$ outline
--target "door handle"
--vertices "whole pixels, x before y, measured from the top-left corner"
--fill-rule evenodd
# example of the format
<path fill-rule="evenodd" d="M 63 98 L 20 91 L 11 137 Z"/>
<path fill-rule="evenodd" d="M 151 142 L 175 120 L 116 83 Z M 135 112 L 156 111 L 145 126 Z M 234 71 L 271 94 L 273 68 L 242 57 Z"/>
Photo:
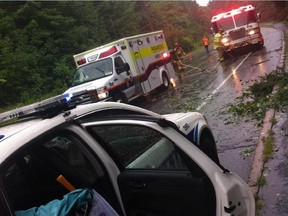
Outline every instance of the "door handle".
<path fill-rule="evenodd" d="M 129 187 L 131 187 L 133 189 L 138 190 L 142 190 L 147 188 L 147 187 L 146 183 L 142 182 L 131 182 L 129 183 Z"/>

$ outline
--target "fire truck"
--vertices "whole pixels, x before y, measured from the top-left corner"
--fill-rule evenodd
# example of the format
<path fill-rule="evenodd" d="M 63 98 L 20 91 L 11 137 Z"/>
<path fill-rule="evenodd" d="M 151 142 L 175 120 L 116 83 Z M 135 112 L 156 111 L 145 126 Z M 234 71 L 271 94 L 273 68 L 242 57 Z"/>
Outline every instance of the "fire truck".
<path fill-rule="evenodd" d="M 168 49 L 163 30 L 154 32 L 128 37 L 123 38 L 99 47 L 77 54 L 73 56 L 77 67 L 73 80 L 68 90 L 64 94 L 69 93 L 72 95 L 77 94 L 78 96 L 82 93 L 84 102 L 88 102 L 92 98 L 96 101 L 107 100 L 126 103 L 140 96 L 144 95 L 161 86 L 168 87 L 170 83 L 175 77 L 175 72 L 171 62 L 170 53 Z"/>
<path fill-rule="evenodd" d="M 217 15 L 212 17 L 211 24 L 212 22 L 212 29 L 213 33 L 217 33 L 219 29 L 223 29 L 224 31 L 221 42 L 224 46 L 225 52 L 232 51 L 240 47 L 252 45 L 257 45 L 261 48 L 264 44 L 264 40 L 262 36 L 260 26 L 259 27 L 260 14 L 255 12 L 255 7 L 251 5 L 246 5 L 248 6 L 243 6 Z"/>

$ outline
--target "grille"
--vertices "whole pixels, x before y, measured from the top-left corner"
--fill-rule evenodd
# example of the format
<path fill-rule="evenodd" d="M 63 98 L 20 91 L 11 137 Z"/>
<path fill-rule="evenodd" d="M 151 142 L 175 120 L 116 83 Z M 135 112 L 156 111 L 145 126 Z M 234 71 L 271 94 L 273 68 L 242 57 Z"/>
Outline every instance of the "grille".
<path fill-rule="evenodd" d="M 98 95 L 96 91 L 94 92 L 90 92 L 90 93 L 86 90 L 82 91 L 81 91 L 73 94 L 73 96 L 70 100 L 69 103 L 70 105 L 73 104 L 90 103 L 99 101 Z"/>
<path fill-rule="evenodd" d="M 245 28 L 239 28 L 241 29 L 234 30 L 229 32 L 229 35 L 232 40 L 236 40 L 242 38 L 243 38 L 247 35 L 244 34 L 246 33 Z"/>

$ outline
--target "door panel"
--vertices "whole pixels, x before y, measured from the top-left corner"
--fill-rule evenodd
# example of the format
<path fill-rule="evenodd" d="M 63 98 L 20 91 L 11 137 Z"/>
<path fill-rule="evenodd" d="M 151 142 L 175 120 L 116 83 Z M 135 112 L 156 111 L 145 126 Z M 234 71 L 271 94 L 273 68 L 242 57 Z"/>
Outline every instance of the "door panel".
<path fill-rule="evenodd" d="M 205 178 L 198 178 L 192 177 L 188 171 L 157 171 L 155 170 L 147 171 L 125 170 L 118 178 L 120 189 L 127 215 L 182 215 L 209 215 L 209 199 L 209 195 L 205 189 Z"/>
<path fill-rule="evenodd" d="M 125 209 L 128 216 L 163 215 L 167 216 L 190 215 L 204 216 L 208 215 L 215 216 L 216 203 L 215 192 L 212 183 L 200 167 L 171 140 L 157 130 L 143 125 L 123 124 L 113 124 L 109 125 L 95 125 L 90 127 L 88 131 L 101 142 L 103 146 L 118 163 L 120 173 L 117 177 L 119 188 Z M 115 133 L 115 137 L 110 135 Z"/>
<path fill-rule="evenodd" d="M 128 99 L 134 96 L 136 92 L 134 80 L 133 80 L 131 72 L 127 71 L 125 71 L 124 62 L 122 56 L 116 56 L 114 59 L 114 63 L 116 74 L 114 75 L 118 78 L 113 79 L 115 80 L 115 83 L 121 83 L 125 82 L 125 85 L 122 85 L 120 88 L 125 94 Z M 118 79 L 120 80 L 117 80 Z"/>

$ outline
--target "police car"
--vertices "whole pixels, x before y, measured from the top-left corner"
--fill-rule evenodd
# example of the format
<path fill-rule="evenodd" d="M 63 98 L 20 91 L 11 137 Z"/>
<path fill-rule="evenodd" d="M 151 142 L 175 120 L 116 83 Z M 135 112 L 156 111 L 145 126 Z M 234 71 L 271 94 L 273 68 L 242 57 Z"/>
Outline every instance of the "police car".
<path fill-rule="evenodd" d="M 53 102 L 43 103 L 0 115 L 0 120 L 4 121 L 0 131 L 0 203 L 1 215 L 18 215 L 25 210 L 44 206 L 54 200 L 60 200 L 66 195 L 75 190 L 88 188 L 97 191 L 118 214 L 123 216 L 168 215 L 206 215 L 233 215 L 250 216 L 255 215 L 255 203 L 253 195 L 248 186 L 240 177 L 224 168 L 220 165 L 214 139 L 204 116 L 196 112 L 161 115 L 138 107 L 126 104 L 113 102 L 101 102 L 82 105 L 69 104 L 57 99 Z M 45 212 L 49 215 L 60 215 L 54 207 L 53 212 Z M 18 117 L 14 121 L 4 124 L 7 119 Z M 69 211 L 69 215 L 75 215 Z"/>

